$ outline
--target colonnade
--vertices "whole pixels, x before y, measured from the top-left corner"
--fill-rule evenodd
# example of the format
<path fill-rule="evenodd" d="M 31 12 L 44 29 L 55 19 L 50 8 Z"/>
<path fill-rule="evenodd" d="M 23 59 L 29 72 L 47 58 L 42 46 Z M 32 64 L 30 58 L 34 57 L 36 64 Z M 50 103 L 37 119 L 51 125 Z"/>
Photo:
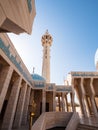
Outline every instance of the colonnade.
<path fill-rule="evenodd" d="M 82 78 L 74 78 L 74 87 L 76 90 L 77 94 L 80 104 L 82 115 L 87 116 L 85 117 L 93 115 L 94 116 L 98 117 L 98 97 L 97 99 L 98 95 L 98 90 L 97 92 L 98 87 L 97 89 L 98 85 L 97 86 L 98 82 L 98 78 L 94 78 L 90 77 L 85 78 L 81 77 Z M 96 101 L 95 99 L 96 97 Z"/>
<path fill-rule="evenodd" d="M 0 52 L 0 129 L 3 130 L 11 130 L 13 128 L 18 128 L 22 125 L 26 125 L 28 116 L 28 108 L 30 101 L 31 96 L 30 96 L 32 91 L 33 91 L 31 84 L 23 77 L 13 64 L 11 64 L 11 63 L 4 54 L 3 51 L 1 54 Z M 0 51 L 1 52 L 1 49 Z"/>
<path fill-rule="evenodd" d="M 45 91 L 45 89 L 43 89 L 41 90 L 39 95 L 41 95 L 43 96 L 39 98 L 36 100 L 35 98 L 36 103 L 38 103 L 39 103 L 39 105 L 37 104 L 37 105 L 39 108 L 36 109 L 38 109 L 37 112 L 40 110 L 40 104 L 41 101 L 42 103 L 42 112 L 46 112 L 47 110 L 46 106 L 47 108 L 47 103 L 49 103 L 49 104 L 48 108 L 49 107 L 48 111 L 60 111 L 67 112 L 71 112 L 75 111 L 75 107 L 74 96 L 75 96 L 73 92 L 63 92 L 49 91 Z M 67 102 L 69 102 L 68 99 L 70 98 L 70 103 Z M 52 94 L 48 96 L 47 96 L 48 94 Z M 70 97 L 68 97 L 68 93 L 70 96 Z M 37 92 L 40 90 L 36 90 Z"/>
<path fill-rule="evenodd" d="M 58 110 L 59 111 L 68 112 L 72 112 L 77 110 L 75 110 L 75 106 L 74 95 L 75 97 L 74 93 L 70 92 L 71 93 L 60 92 L 62 93 L 57 93 L 56 99 Z M 69 96 L 70 101 L 68 101 L 68 93 L 70 97 Z"/>

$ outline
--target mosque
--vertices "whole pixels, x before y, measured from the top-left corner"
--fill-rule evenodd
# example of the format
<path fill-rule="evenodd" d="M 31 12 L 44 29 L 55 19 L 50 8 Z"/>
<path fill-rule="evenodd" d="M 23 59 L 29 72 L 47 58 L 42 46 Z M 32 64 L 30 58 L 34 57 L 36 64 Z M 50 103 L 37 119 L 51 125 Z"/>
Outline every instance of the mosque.
<path fill-rule="evenodd" d="M 16 34 L 25 32 L 30 34 L 32 31 L 32 27 L 36 13 L 35 6 L 35 0 L 19 1 L 8 0 L 6 1 L 0 1 L 0 60 L 0 130 L 17 130 L 23 126 L 30 126 L 30 130 L 49 130 L 53 128 L 57 127 L 63 130 L 98 130 L 98 87 L 97 89 L 98 83 L 98 50 L 96 51 L 95 58 L 95 63 L 97 71 L 95 72 L 70 72 L 67 77 L 64 85 L 56 85 L 56 83 L 51 83 L 50 80 L 50 48 L 52 45 L 53 39 L 47 30 L 41 39 L 43 50 L 42 74 L 42 76 L 34 73 L 30 74 L 10 39 L 7 34 L 7 32 L 12 32 Z M 76 95 L 79 101 L 79 104 L 76 104 L 75 99 Z M 32 118 L 37 121 L 33 122 Z M 20 10 L 24 11 L 22 14 Z M 79 111 L 76 109 L 79 108 Z M 69 101 L 70 98 L 70 103 Z"/>

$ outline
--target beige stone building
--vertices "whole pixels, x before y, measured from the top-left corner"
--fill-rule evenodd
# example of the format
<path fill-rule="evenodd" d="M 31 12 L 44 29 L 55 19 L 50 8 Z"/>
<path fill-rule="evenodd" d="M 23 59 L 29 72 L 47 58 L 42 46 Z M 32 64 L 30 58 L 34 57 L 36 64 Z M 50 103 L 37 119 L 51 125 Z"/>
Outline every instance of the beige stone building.
<path fill-rule="evenodd" d="M 18 127 L 22 124 L 25 124 L 27 120 L 27 112 L 30 98 L 31 90 L 33 87 L 33 82 L 31 76 L 23 62 L 17 52 L 7 35 L 2 33 L 0 35 L 0 126 L 3 128 L 0 128 L 1 129 L 6 129 L 10 130 L 13 127 Z"/>
<path fill-rule="evenodd" d="M 34 114 L 34 118 L 37 119 L 42 113 L 47 112 L 52 112 L 54 113 L 48 114 L 49 118 L 51 114 L 53 114 L 55 117 L 54 112 L 57 112 L 59 116 L 63 118 L 62 114 L 63 112 L 67 112 L 71 114 L 70 112 L 74 112 L 78 109 L 76 109 L 75 98 L 75 90 L 76 90 L 80 105 L 82 116 L 88 117 L 91 116 L 97 117 L 98 113 L 97 108 L 98 110 L 97 84 L 98 72 L 71 72 L 68 76 L 68 80 L 66 84 L 67 85 L 57 85 L 54 83 L 47 83 L 44 77 L 34 73 L 30 74 L 28 70 L 24 64 L 21 58 L 17 52 L 14 46 L 10 40 L 7 34 L 1 32 L 0 37 L 0 113 L 0 129 L 3 130 L 9 130 L 21 127 L 21 126 L 30 124 L 29 123 L 29 113 Z M 50 128 L 50 125 L 49 127 L 46 128 Z"/>
<path fill-rule="evenodd" d="M 93 115 L 97 117 L 98 117 L 98 87 L 97 89 L 98 83 L 98 72 L 72 72 L 68 75 L 70 75 L 70 80 L 68 81 L 72 83 L 72 86 L 76 92 L 77 96 L 78 99 L 80 104 L 81 112 L 84 116 L 89 116 Z"/>
<path fill-rule="evenodd" d="M 0 38 L 0 112 L 1 110 L 0 117 L 0 126 L 2 130 L 8 129 L 9 130 L 13 128 L 17 128 L 28 123 L 28 111 L 30 107 L 32 107 L 32 111 L 36 115 L 34 116 L 39 117 L 41 113 L 46 112 L 53 111 L 73 111 L 74 109 L 74 91 L 71 86 L 67 86 L 63 85 L 59 86 L 53 83 L 46 83 L 46 81 L 43 77 L 36 74 L 30 74 L 17 52 L 9 38 L 7 34 L 0 33 Z M 67 95 L 69 92 L 71 96 L 71 105 L 72 109 L 70 110 L 69 110 L 68 106 Z M 35 103 L 35 107 L 34 109 L 34 105 Z"/>
<path fill-rule="evenodd" d="M 32 27 L 34 19 L 36 13 L 35 8 L 35 0 L 0 0 L 0 32 L 12 32 L 16 34 L 22 33 L 25 32 L 31 34 L 32 31 Z"/>
<path fill-rule="evenodd" d="M 10 39 L 6 33 L 7 32 L 12 32 L 18 34 L 24 32 L 31 33 L 33 23 L 35 15 L 35 5 L 34 0 L 25 0 L 27 1 L 19 0 L 3 0 L 5 1 L 0 0 L 0 58 L 0 130 L 9 130 L 21 128 L 21 126 L 26 126 L 30 124 L 33 130 L 47 130 L 54 127 L 62 127 L 62 129 L 71 130 L 78 130 L 82 128 L 88 130 L 92 128 L 92 130 L 98 130 L 98 87 L 97 89 L 98 83 L 98 72 L 71 72 L 68 76 L 65 85 L 56 85 L 56 83 L 50 83 L 50 48 L 52 41 L 51 35 L 47 32 L 42 36 L 43 54 L 43 61 L 42 76 L 35 73 L 31 74 L 26 67 Z M 75 91 L 76 91 L 80 106 L 81 111 L 84 121 L 80 124 L 82 120 L 76 112 L 75 95 Z M 33 124 L 30 120 L 32 116 L 38 120 Z M 93 122 L 90 121 L 90 117 L 93 117 Z M 93 124 L 94 126 L 90 126 Z M 96 66 L 97 69 L 97 63 Z"/>

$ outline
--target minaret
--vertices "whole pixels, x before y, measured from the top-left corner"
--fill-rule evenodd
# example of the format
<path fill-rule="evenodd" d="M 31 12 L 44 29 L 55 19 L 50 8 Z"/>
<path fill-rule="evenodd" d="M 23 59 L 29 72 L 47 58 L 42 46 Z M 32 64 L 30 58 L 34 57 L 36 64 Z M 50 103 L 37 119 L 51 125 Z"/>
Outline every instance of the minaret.
<path fill-rule="evenodd" d="M 97 48 L 95 55 L 95 65 L 97 72 L 98 70 L 98 50 Z"/>
<path fill-rule="evenodd" d="M 50 47 L 52 44 L 52 40 L 53 42 L 52 36 L 48 33 L 48 29 L 44 35 L 43 35 L 41 40 L 43 48 L 43 57 L 42 70 L 42 75 L 46 80 L 47 83 L 50 83 Z"/>

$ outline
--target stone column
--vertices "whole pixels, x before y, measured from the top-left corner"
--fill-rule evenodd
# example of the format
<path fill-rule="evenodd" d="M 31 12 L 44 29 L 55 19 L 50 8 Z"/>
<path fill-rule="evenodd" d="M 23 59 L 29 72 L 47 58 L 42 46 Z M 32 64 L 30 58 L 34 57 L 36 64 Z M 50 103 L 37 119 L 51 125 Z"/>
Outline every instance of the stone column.
<path fill-rule="evenodd" d="M 98 117 L 98 113 L 96 107 L 94 99 L 94 96 L 92 96 L 91 99 L 91 104 L 93 112 L 96 117 Z"/>
<path fill-rule="evenodd" d="M 72 92 L 71 94 L 70 92 L 71 102 L 72 110 L 73 112 L 76 111 L 75 107 L 74 98 L 75 94 Z"/>
<path fill-rule="evenodd" d="M 66 107 L 67 112 L 69 112 L 68 104 L 67 95 L 65 95 Z"/>
<path fill-rule="evenodd" d="M 95 94 L 93 86 L 93 78 L 91 78 L 90 87 L 92 93 L 90 99 L 91 97 L 91 105 L 93 112 L 96 117 L 98 117 L 98 114 L 97 109 L 95 103 L 95 99 L 94 98 Z"/>
<path fill-rule="evenodd" d="M 14 118 L 16 108 L 18 97 L 21 84 L 21 79 L 19 76 L 15 81 L 12 88 L 11 94 L 9 98 L 8 104 L 5 112 L 4 119 L 2 125 L 2 130 L 11 130 Z"/>
<path fill-rule="evenodd" d="M 86 103 L 88 111 L 88 115 L 92 114 L 91 113 L 91 109 L 88 101 L 88 97 L 86 95 L 86 99 L 85 97 L 86 101 Z"/>
<path fill-rule="evenodd" d="M 66 94 L 62 93 L 62 111 L 65 112 L 65 106 L 64 95 Z"/>
<path fill-rule="evenodd" d="M 34 100 L 34 90 L 31 90 L 30 99 L 30 104 L 31 106 Z"/>
<path fill-rule="evenodd" d="M 82 109 L 81 107 L 83 113 L 85 117 L 87 117 L 87 113 L 85 103 L 84 99 L 85 101 L 85 92 L 83 84 L 83 80 L 85 79 L 81 78 L 80 88 L 81 92 L 80 98 L 81 97 L 80 101 L 81 105 Z"/>
<path fill-rule="evenodd" d="M 10 66 L 11 67 L 6 67 L 2 70 L 1 75 L 3 76 L 0 76 L 0 113 L 1 111 L 5 97 L 8 89 L 11 78 L 13 72 L 13 68 Z"/>
<path fill-rule="evenodd" d="M 72 78 L 71 85 L 72 83 L 72 87 L 71 100 L 72 110 L 73 112 L 76 111 L 75 100 L 75 87 L 74 82 L 74 78 Z"/>
<path fill-rule="evenodd" d="M 42 113 L 46 111 L 46 92 L 43 88 L 42 93 Z"/>
<path fill-rule="evenodd" d="M 53 91 L 53 111 L 56 111 L 56 98 L 55 100 L 56 96 L 56 92 L 54 91 Z"/>
<path fill-rule="evenodd" d="M 14 125 L 13 127 L 15 128 L 19 128 L 21 125 L 22 117 L 23 113 L 23 109 L 25 104 L 24 105 L 26 95 L 27 85 L 26 83 L 23 83 L 20 90 L 20 93 L 18 101 L 17 108 L 15 116 Z"/>
<path fill-rule="evenodd" d="M 22 125 L 26 125 L 27 124 L 28 110 L 29 103 L 30 99 L 30 95 L 31 89 L 28 85 L 27 88 L 25 99 L 23 111 L 22 122 L 21 123 Z"/>
<path fill-rule="evenodd" d="M 60 99 L 60 95 L 58 95 L 58 101 L 59 107 L 59 111 L 61 111 L 61 104 Z"/>

